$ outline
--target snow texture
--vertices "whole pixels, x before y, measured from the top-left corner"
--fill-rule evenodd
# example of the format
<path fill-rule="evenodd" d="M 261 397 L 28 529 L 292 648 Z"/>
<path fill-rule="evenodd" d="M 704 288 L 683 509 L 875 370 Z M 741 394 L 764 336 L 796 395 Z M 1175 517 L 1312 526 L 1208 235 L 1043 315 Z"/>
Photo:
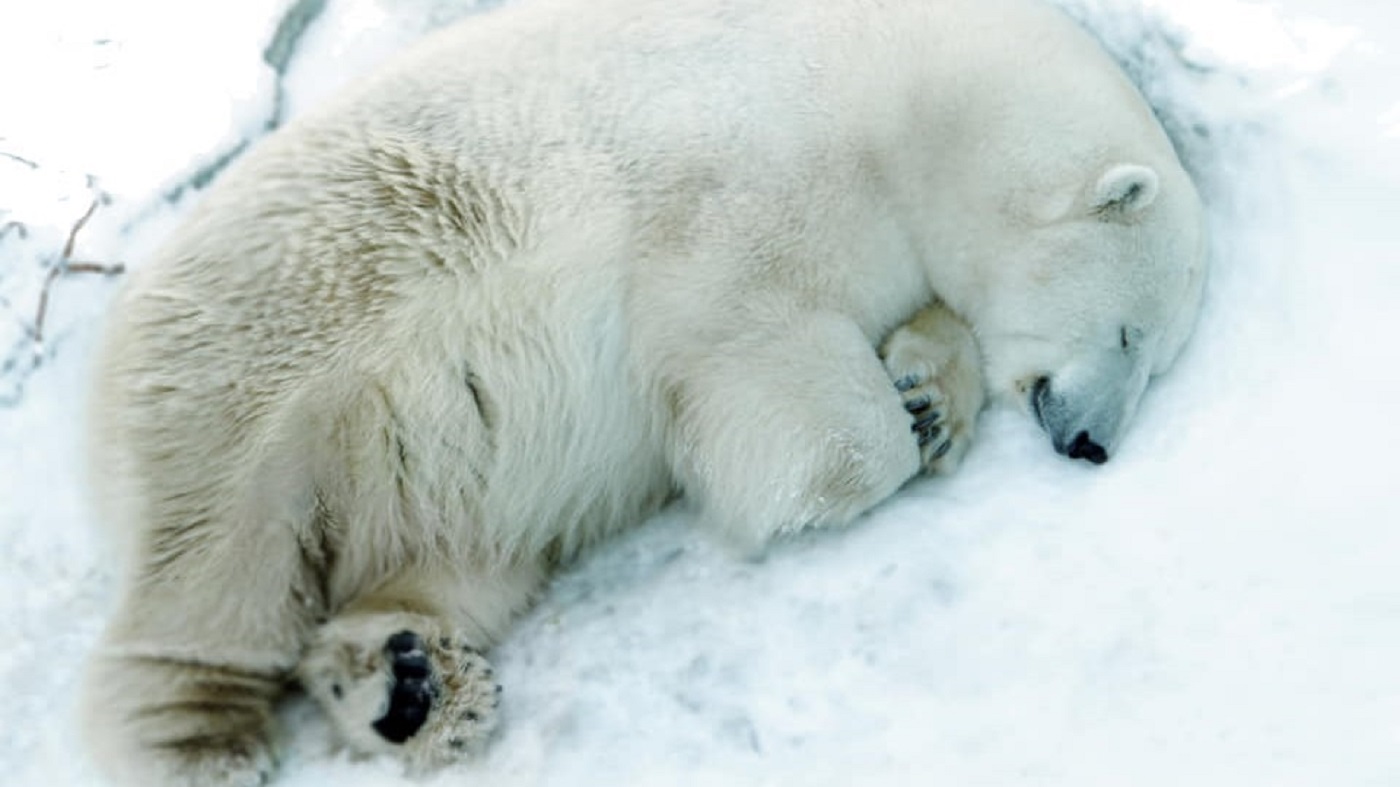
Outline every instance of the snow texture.
<path fill-rule="evenodd" d="M 1400 169 L 1400 10 L 1388 3 L 1322 0 L 1065 0 L 1064 5 L 1107 43 L 1158 108 L 1208 198 L 1216 262 L 1198 335 L 1174 371 L 1153 388 L 1120 455 L 1103 469 L 1059 459 L 1023 415 L 990 411 L 964 468 L 951 479 L 918 482 L 847 531 L 799 537 L 756 562 L 734 561 L 692 528 L 679 508 L 598 549 L 561 575 L 494 658 L 507 690 L 505 729 L 482 759 L 426 783 L 591 784 L 1400 785 L 1400 499 L 1394 490 L 1400 372 L 1396 362 Z M 73 739 L 72 709 L 82 661 L 110 608 L 112 580 L 83 492 L 80 434 L 86 366 L 112 280 L 74 273 L 54 282 L 42 349 L 31 341 L 40 290 L 75 223 L 98 193 L 109 195 L 77 239 L 72 259 L 139 264 L 221 167 L 260 136 L 426 30 L 486 5 L 465 0 L 250 0 L 239 2 L 55 0 L 8 9 L 0 34 L 0 254 L 0 697 L 0 783 L 66 786 L 96 782 Z M 409 785 L 390 761 L 353 761 L 329 748 L 327 728 L 311 706 L 293 700 L 284 711 L 290 734 L 281 785 Z"/>

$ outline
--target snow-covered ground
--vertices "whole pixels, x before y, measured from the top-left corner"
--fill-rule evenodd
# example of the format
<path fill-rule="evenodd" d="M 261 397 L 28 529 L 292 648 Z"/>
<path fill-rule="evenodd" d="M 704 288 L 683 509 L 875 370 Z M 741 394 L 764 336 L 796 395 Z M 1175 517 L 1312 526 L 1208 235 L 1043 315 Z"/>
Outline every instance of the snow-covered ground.
<path fill-rule="evenodd" d="M 428 783 L 532 784 L 1400 785 L 1400 496 L 1395 483 L 1400 414 L 1400 7 L 1371 0 L 1065 0 L 1124 61 L 1166 118 L 1208 198 L 1216 241 L 1215 269 L 1198 335 L 1177 368 L 1154 388 L 1122 453 L 1103 469 L 1057 459 L 1024 416 L 991 411 L 963 470 L 951 479 L 919 482 L 848 531 L 803 537 L 752 563 L 732 561 L 671 510 L 567 570 L 494 658 L 507 688 L 506 725 L 489 754 Z M 0 228 L 0 253 L 0 784 L 61 786 L 95 782 L 72 738 L 71 709 L 79 668 L 109 606 L 111 581 L 82 496 L 80 434 L 85 369 L 111 279 L 76 272 L 54 283 L 41 349 L 30 338 L 46 268 L 57 262 L 71 227 L 99 191 L 108 196 L 76 240 L 71 260 L 138 265 L 230 155 L 428 28 L 490 4 L 461 0 L 251 0 L 228 4 L 165 0 L 52 0 L 6 9 L 0 35 Z M 328 750 L 325 727 L 309 706 L 291 704 L 284 785 L 408 785 L 390 762 L 352 762 Z"/>

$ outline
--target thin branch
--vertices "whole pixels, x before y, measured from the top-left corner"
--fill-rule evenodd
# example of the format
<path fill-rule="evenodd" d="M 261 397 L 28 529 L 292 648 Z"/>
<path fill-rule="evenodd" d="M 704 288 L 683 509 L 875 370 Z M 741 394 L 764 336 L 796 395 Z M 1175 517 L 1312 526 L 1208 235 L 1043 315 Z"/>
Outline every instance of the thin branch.
<path fill-rule="evenodd" d="M 61 274 L 63 269 L 61 264 L 50 268 L 40 292 L 38 306 L 32 333 L 32 337 L 35 347 L 35 355 L 41 355 L 43 350 L 43 332 L 51 290 L 54 283 Z"/>
<path fill-rule="evenodd" d="M 125 265 L 121 263 L 109 264 L 94 262 L 71 262 L 64 266 L 63 273 L 97 274 L 106 275 L 118 275 L 125 272 Z"/>
<path fill-rule="evenodd" d="M 100 196 L 94 196 L 93 200 L 85 212 L 75 223 L 72 227 L 69 234 L 62 253 L 63 260 L 66 261 L 71 258 L 78 234 L 95 213 L 101 201 Z"/>
<path fill-rule="evenodd" d="M 0 151 L 0 156 L 12 160 L 33 170 L 40 168 L 38 163 L 24 157 L 4 151 Z"/>
<path fill-rule="evenodd" d="M 121 263 L 108 264 L 86 261 L 73 261 L 72 256 L 79 233 L 91 219 L 98 207 L 106 201 L 102 192 L 97 192 L 88 208 L 72 227 L 69 233 L 59 261 L 49 269 L 40 292 L 37 311 L 32 331 L 32 339 L 34 343 L 36 356 L 43 354 L 43 334 L 52 289 L 55 283 L 60 277 L 70 273 L 111 275 L 117 275 L 125 272 L 125 265 Z"/>

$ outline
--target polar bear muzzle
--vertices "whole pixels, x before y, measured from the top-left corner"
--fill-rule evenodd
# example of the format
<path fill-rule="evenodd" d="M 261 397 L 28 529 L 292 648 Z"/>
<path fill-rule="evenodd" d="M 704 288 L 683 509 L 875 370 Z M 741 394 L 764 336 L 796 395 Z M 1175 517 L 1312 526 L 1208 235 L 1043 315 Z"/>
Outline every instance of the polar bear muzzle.
<path fill-rule="evenodd" d="M 1030 403 L 1033 414 L 1041 427 L 1050 437 L 1056 451 L 1072 459 L 1083 459 L 1097 465 L 1105 464 L 1109 457 L 1108 451 L 1087 429 L 1079 428 L 1064 397 L 1052 391 L 1050 377 L 1041 377 L 1036 382 L 1030 395 Z"/>
<path fill-rule="evenodd" d="M 1082 459 L 1098 466 L 1107 462 L 1116 443 L 1127 415 L 1135 406 L 1137 396 L 1126 397 L 1115 392 L 1101 389 L 1088 395 L 1075 395 L 1058 391 L 1050 377 L 1041 377 L 1035 383 L 1029 395 L 1030 408 L 1041 428 L 1048 434 L 1056 451 L 1071 459 Z"/>

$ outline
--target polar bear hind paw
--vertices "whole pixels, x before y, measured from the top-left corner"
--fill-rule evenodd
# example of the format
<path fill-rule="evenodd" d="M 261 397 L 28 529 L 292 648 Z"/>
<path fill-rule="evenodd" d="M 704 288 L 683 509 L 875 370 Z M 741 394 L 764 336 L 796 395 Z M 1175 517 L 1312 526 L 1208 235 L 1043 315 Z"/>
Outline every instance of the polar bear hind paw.
<path fill-rule="evenodd" d="M 422 634 L 423 629 L 402 628 L 373 644 L 350 637 L 360 625 L 337 630 L 328 625 L 303 663 L 300 674 L 307 691 L 321 703 L 349 747 L 364 754 L 391 754 L 404 760 L 411 772 L 425 772 L 465 758 L 490 736 L 496 725 L 501 692 L 489 663 L 478 650 L 459 636 Z"/>

